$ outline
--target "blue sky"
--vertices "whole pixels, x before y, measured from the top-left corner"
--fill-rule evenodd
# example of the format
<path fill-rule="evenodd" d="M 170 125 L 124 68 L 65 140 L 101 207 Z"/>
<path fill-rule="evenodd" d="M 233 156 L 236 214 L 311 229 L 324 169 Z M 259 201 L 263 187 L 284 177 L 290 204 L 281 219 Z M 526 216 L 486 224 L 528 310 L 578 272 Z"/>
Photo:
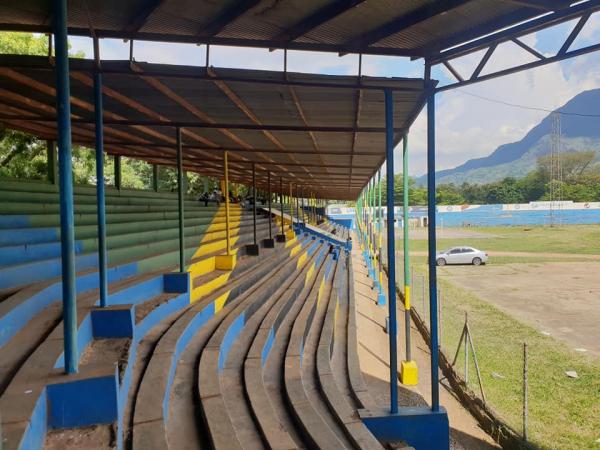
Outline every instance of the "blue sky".
<path fill-rule="evenodd" d="M 471 93 L 506 102 L 555 110 L 581 91 L 600 88 L 600 53 L 594 53 L 569 60 L 454 90 L 441 93 L 436 96 L 436 142 L 438 170 L 457 166 L 469 159 L 490 154 L 498 145 L 519 140 L 547 114 L 542 112 L 516 108 L 487 101 L 467 95 Z M 283 52 L 258 49 L 211 46 L 209 63 L 216 67 L 234 67 L 273 70 L 283 70 Z M 204 65 L 206 46 L 141 42 L 136 41 L 134 45 L 135 60 L 173 64 Z M 356 74 L 358 69 L 358 55 L 339 57 L 335 54 L 310 52 L 290 51 L 288 55 L 288 71 L 334 74 Z M 421 77 L 423 73 L 423 62 L 393 57 L 363 56 L 363 74 L 378 76 Z M 426 119 L 421 113 L 411 130 L 409 139 L 410 157 L 409 168 L 411 175 L 422 175 L 426 169 Z M 524 41 L 547 56 L 556 52 L 576 22 L 571 22 L 524 37 Z M 498 47 L 483 73 L 488 69 L 501 69 L 515 63 L 532 61 L 533 57 L 511 42 Z M 570 49 L 600 42 L 600 15 L 594 13 Z M 128 59 L 130 45 L 119 40 L 101 40 L 102 59 Z M 481 57 L 479 52 L 456 60 L 452 64 L 467 78 Z M 92 55 L 91 39 L 71 37 L 72 50 L 83 50 L 88 57 Z M 441 68 L 434 68 L 432 76 L 443 84 L 454 80 L 447 71 Z M 401 167 L 400 152 L 396 152 L 396 172 Z"/>

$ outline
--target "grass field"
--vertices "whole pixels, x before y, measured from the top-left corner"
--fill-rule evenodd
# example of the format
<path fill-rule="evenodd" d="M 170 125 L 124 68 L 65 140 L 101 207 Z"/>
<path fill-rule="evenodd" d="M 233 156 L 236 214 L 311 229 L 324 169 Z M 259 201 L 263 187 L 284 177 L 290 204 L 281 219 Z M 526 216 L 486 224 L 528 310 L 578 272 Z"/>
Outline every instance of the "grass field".
<path fill-rule="evenodd" d="M 543 334 L 466 290 L 451 284 L 448 280 L 440 279 L 439 284 L 442 297 L 442 348 L 450 359 L 454 356 L 467 311 L 475 343 L 484 386 L 488 402 L 506 422 L 518 431 L 522 429 L 522 393 L 523 343 L 527 341 L 529 352 L 529 440 L 543 449 L 600 449 L 600 377 L 600 363 L 598 359 L 575 352 L 564 344 Z M 525 256 L 498 256 L 493 258 L 492 264 L 523 262 L 543 263 L 557 260 L 551 253 L 572 254 L 572 258 L 561 258 L 562 262 L 581 261 L 584 255 L 600 254 L 600 226 L 583 225 L 558 227 L 529 227 L 475 228 L 474 237 L 456 237 L 438 240 L 438 250 L 457 245 L 468 245 L 490 252 L 525 252 L 534 254 Z M 426 275 L 426 256 L 413 256 L 410 261 L 417 274 L 413 288 L 413 304 L 425 321 L 429 320 L 427 301 L 421 302 L 421 277 Z M 411 242 L 411 251 L 422 252 L 427 249 L 427 240 L 414 238 Z M 470 387 L 477 392 L 475 369 L 471 361 L 470 372 Z M 402 286 L 402 259 L 397 257 L 397 283 Z M 464 373 L 464 354 L 461 350 L 456 368 L 459 373 Z M 564 375 L 567 370 L 577 371 L 579 378 L 573 379 Z M 402 249 L 402 240 L 398 239 L 397 248 Z"/>
<path fill-rule="evenodd" d="M 522 391 L 523 343 L 527 342 L 529 350 L 529 435 L 531 441 L 543 448 L 552 449 L 594 449 L 600 447 L 596 440 L 600 438 L 600 361 L 590 357 L 578 354 L 553 338 L 545 336 L 467 291 L 458 288 L 444 280 L 439 280 L 443 303 L 441 347 L 450 358 L 454 356 L 467 311 L 474 340 L 488 403 L 512 426 L 520 432 L 522 421 Z M 470 362 L 470 387 L 477 392 L 477 384 L 474 365 Z M 458 373 L 464 374 L 464 355 L 461 350 L 457 364 Z M 569 378 L 564 373 L 568 370 L 575 370 L 579 376 L 578 380 Z M 419 310 L 420 304 L 415 300 L 415 307 Z M 427 321 L 428 314 L 424 314 Z"/>
<path fill-rule="evenodd" d="M 530 227 L 484 227 L 464 229 L 490 237 L 462 237 L 444 238 L 444 229 L 438 232 L 442 237 L 438 239 L 437 250 L 443 250 L 449 247 L 460 245 L 468 245 L 487 251 L 548 253 L 593 254 L 600 254 L 600 225 L 572 225 L 557 227 L 540 226 Z M 418 251 L 427 251 L 427 239 L 411 239 L 411 250 Z M 396 239 L 396 248 L 402 249 L 402 239 Z"/>

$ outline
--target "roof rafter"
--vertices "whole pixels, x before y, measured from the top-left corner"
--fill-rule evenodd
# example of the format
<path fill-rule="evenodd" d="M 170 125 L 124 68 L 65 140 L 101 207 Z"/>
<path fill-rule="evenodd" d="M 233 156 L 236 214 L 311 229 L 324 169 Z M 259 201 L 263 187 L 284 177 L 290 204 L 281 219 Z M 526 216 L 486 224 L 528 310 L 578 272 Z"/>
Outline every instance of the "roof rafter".
<path fill-rule="evenodd" d="M 435 44 L 420 48 L 419 51 L 427 55 L 426 59 L 431 64 L 437 64 L 446 59 L 450 59 L 465 55 L 487 47 L 493 43 L 500 43 L 563 23 L 586 14 L 592 14 L 600 9 L 600 0 L 590 0 L 566 8 L 528 20 L 529 14 L 527 8 L 523 8 L 515 12 L 503 15 L 494 21 L 494 29 L 490 35 L 489 24 L 481 24 L 464 33 L 456 33 L 445 39 L 439 41 Z M 482 34 L 488 34 L 482 38 Z"/>
<path fill-rule="evenodd" d="M 446 0 L 431 3 L 416 9 L 410 13 L 406 14 L 349 41 L 343 46 L 351 50 L 372 45 L 388 37 L 405 29 L 425 21 L 437 15 L 442 14 L 459 7 L 467 3 L 472 0 Z"/>
<path fill-rule="evenodd" d="M 202 28 L 198 35 L 204 38 L 209 38 L 216 35 L 226 27 L 230 23 L 242 15 L 247 11 L 258 4 L 262 0 L 240 0 L 232 2 L 213 20 Z"/>
<path fill-rule="evenodd" d="M 321 25 L 329 21 L 355 7 L 364 2 L 366 0 L 337 0 L 319 9 L 293 26 L 285 30 L 274 38 L 275 42 L 288 43 L 295 40 Z"/>
<path fill-rule="evenodd" d="M 552 11 L 557 10 L 563 8 L 569 4 L 570 0 L 564 1 L 566 0 L 502 0 L 504 2 L 531 8 L 539 9 L 543 11 Z"/>
<path fill-rule="evenodd" d="M 125 29 L 126 32 L 138 32 L 145 24 L 150 16 L 163 4 L 164 0 L 146 0 L 143 4 L 141 8 L 136 13 L 129 21 L 129 25 Z"/>

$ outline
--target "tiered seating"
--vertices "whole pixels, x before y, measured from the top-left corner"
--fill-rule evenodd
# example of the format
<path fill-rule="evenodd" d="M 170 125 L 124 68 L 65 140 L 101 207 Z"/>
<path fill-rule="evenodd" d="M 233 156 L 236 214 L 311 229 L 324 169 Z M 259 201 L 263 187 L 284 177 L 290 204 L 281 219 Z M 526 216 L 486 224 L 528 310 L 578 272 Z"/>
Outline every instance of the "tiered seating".
<path fill-rule="evenodd" d="M 186 255 L 193 288 L 191 294 L 181 295 L 164 291 L 163 273 L 173 269 L 178 259 L 177 214 L 171 206 L 176 200 L 176 195 L 139 192 L 110 192 L 107 198 L 107 211 L 109 259 L 109 307 L 98 311 L 98 277 L 96 270 L 95 209 L 94 189 L 76 188 L 76 234 L 78 255 L 78 339 L 81 361 L 80 375 L 84 378 L 89 366 L 96 370 L 100 359 L 111 359 L 99 338 L 108 337 L 113 330 L 104 330 L 100 324 L 129 317 L 132 321 L 126 334 L 110 343 L 111 349 L 127 355 L 123 367 L 131 367 L 137 344 L 154 325 L 165 316 L 199 300 L 225 284 L 233 275 L 258 262 L 256 258 L 244 258 L 244 245 L 253 242 L 252 214 L 232 205 L 232 251 L 242 256 L 235 271 L 216 270 L 214 255 L 225 251 L 225 228 L 223 211 L 213 206 L 206 207 L 188 199 L 186 203 Z M 52 186 L 26 183 L 3 183 L 1 187 L 5 201 L 2 210 L 11 213 L 0 217 L 0 254 L 4 255 L 0 269 L 0 282 L 3 288 L 3 300 L 0 305 L 0 401 L 3 424 L 11 423 L 7 448 L 33 445 L 44 437 L 42 432 L 29 432 L 34 424 L 42 424 L 45 420 L 36 420 L 35 413 L 46 393 L 44 375 L 26 391 L 20 390 L 23 379 L 35 379 L 42 366 L 51 373 L 60 373 L 62 365 L 62 345 L 60 259 L 54 256 L 60 251 L 57 196 Z M 260 217 L 257 222 L 258 240 L 269 236 L 268 218 Z M 5 414 L 3 410 L 20 401 L 25 402 L 18 415 Z M 121 403 L 127 390 L 124 386 L 118 396 Z M 128 373 L 124 373 L 119 382 L 128 381 Z M 225 301 L 230 292 L 224 292 L 220 301 Z M 277 225 L 273 224 L 273 234 L 278 233 Z M 68 422 L 64 421 L 57 426 L 69 426 Z"/>
<path fill-rule="evenodd" d="M 188 200 L 186 204 L 186 257 L 189 286 L 174 284 L 170 272 L 178 267 L 177 217 L 172 217 L 173 194 L 111 192 L 107 199 L 110 273 L 108 308 L 98 307 L 94 190 L 76 190 L 78 259 L 92 262 L 78 267 L 77 284 L 79 371 L 76 375 L 64 376 L 60 278 L 50 270 L 42 277 L 32 277 L 28 283 L 5 281 L 5 300 L 0 303 L 0 322 L 6 325 L 0 332 L 0 406 L 4 449 L 67 448 L 224 448 L 382 448 L 358 418 L 357 409 L 374 406 L 362 381 L 357 357 L 350 260 L 340 244 L 311 227 L 290 233 L 289 208 L 284 217 L 286 239 L 254 256 L 245 253 L 245 245 L 253 242 L 252 213 L 233 205 L 233 252 L 239 255 L 234 269 L 220 268 L 215 257 L 226 250 L 223 210 Z M 0 216 L 0 249 L 14 246 L 15 259 L 6 251 L 1 271 L 50 266 L 58 261 L 58 217 L 54 194 L 48 186 L 3 184 L 4 191 L 14 193 L 9 215 Z M 258 222 L 258 240 L 269 237 L 269 223 L 263 207 Z M 272 236 L 282 233 L 280 218 L 272 223 Z M 320 230 L 331 231 L 330 224 L 322 223 Z M 37 200 L 45 205 L 34 214 Z"/>
<path fill-rule="evenodd" d="M 361 378 L 356 349 L 355 323 L 350 317 L 351 300 L 349 286 L 349 259 L 344 251 L 341 255 L 327 244 L 303 235 L 290 251 L 293 258 L 282 261 L 282 256 L 266 258 L 262 264 L 270 266 L 266 275 L 253 282 L 253 288 L 246 290 L 225 305 L 219 315 L 200 318 L 218 291 L 183 314 L 159 341 L 144 375 L 135 405 L 132 448 L 204 448 L 208 446 L 225 449 L 246 448 L 383 448 L 356 416 L 356 409 L 368 406 L 363 399 L 368 396 Z M 190 327 L 200 327 L 197 333 L 190 332 Z M 178 358 L 179 364 L 165 363 Z M 349 380 L 350 365 L 355 368 Z M 362 390 L 355 393 L 355 383 Z"/>

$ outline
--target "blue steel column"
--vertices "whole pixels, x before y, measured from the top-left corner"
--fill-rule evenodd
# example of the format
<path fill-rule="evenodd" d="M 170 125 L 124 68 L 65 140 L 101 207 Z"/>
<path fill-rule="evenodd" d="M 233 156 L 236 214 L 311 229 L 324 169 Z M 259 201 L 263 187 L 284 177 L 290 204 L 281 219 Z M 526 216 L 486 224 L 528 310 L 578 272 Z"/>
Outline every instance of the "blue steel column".
<path fill-rule="evenodd" d="M 105 198 L 104 167 L 103 124 L 102 74 L 98 71 L 94 73 L 94 93 L 95 115 L 95 146 L 96 180 L 97 206 L 98 258 L 99 280 L 100 306 L 103 307 L 107 306 L 107 297 L 108 293 L 107 280 L 107 260 L 106 237 Z"/>
<path fill-rule="evenodd" d="M 183 188 L 183 178 L 182 153 L 181 128 L 177 127 L 176 132 L 177 156 L 177 169 L 178 191 L 178 208 L 179 230 L 179 270 L 182 274 L 185 270 L 184 241 L 184 203 L 183 199 L 184 195 Z"/>
<path fill-rule="evenodd" d="M 428 212 L 428 254 L 429 276 L 430 322 L 431 372 L 432 411 L 436 412 L 440 410 L 439 399 L 439 380 L 438 363 L 439 355 L 438 336 L 437 277 L 436 254 L 436 201 L 435 197 L 436 191 L 435 168 L 435 92 L 432 88 L 428 94 L 427 105 L 427 178 Z M 425 75 L 426 83 L 430 81 L 430 66 L 427 65 Z"/>
<path fill-rule="evenodd" d="M 300 223 L 300 196 L 299 198 L 300 192 L 299 190 L 300 188 L 298 184 L 296 187 L 296 210 L 297 224 L 299 227 Z"/>
<path fill-rule="evenodd" d="M 268 173 L 268 199 L 269 219 L 269 239 L 272 239 L 272 209 L 271 204 L 272 200 L 271 181 L 271 174 L 269 170 Z"/>
<path fill-rule="evenodd" d="M 393 110 L 393 92 L 387 88 L 385 91 L 385 115 L 386 137 L 386 185 L 387 227 L 388 267 L 389 333 L 390 357 L 390 387 L 391 413 L 394 414 L 398 412 L 397 363 L 397 330 L 395 280 L 395 247 L 394 224 L 394 157 L 393 153 L 394 149 Z"/>
<path fill-rule="evenodd" d="M 70 92 L 67 29 L 67 0 L 53 0 L 53 21 L 56 49 L 56 87 L 58 141 L 59 153 L 59 184 L 60 206 L 61 248 L 64 349 L 65 372 L 69 374 L 77 372 L 78 368 L 76 291 L 75 278 L 74 225 L 73 187 L 72 172 Z"/>
<path fill-rule="evenodd" d="M 284 206 L 283 183 L 283 179 L 284 178 L 280 177 L 280 196 L 281 216 L 281 235 L 285 235 L 284 218 Z"/>
<path fill-rule="evenodd" d="M 255 164 L 253 161 L 252 166 L 252 181 L 253 203 L 253 241 L 254 245 L 258 245 L 257 238 L 257 224 L 256 219 L 257 211 L 257 207 L 256 202 L 257 204 L 256 181 L 256 171 Z"/>

